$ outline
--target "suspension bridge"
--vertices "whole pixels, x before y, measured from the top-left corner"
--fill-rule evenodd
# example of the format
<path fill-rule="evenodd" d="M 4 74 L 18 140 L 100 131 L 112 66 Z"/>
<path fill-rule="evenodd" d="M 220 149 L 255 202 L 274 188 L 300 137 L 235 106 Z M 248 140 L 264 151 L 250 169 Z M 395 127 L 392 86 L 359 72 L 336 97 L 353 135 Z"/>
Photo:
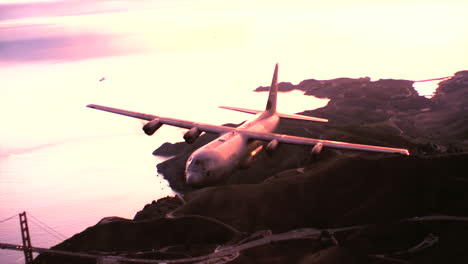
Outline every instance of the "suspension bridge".
<path fill-rule="evenodd" d="M 31 240 L 29 232 L 28 219 L 25 212 L 18 214 L 21 230 L 23 245 L 19 245 L 4 243 L 0 243 L 0 249 L 23 251 L 25 258 L 25 263 L 29 264 L 33 263 L 33 252 L 53 255 L 75 257 L 80 258 L 93 259 L 99 264 L 138 263 L 164 263 L 168 264 L 189 263 L 207 263 L 222 264 L 227 263 L 237 258 L 242 251 L 275 242 L 298 239 L 311 239 L 323 241 L 333 245 L 339 245 L 339 241 L 334 236 L 336 233 L 367 228 L 374 225 L 371 224 L 337 228 L 325 229 L 305 228 L 277 234 L 273 234 L 267 231 L 263 231 L 254 233 L 233 245 L 218 247 L 213 253 L 201 256 L 177 259 L 142 259 L 111 255 L 105 252 L 97 253 L 75 252 L 35 247 L 31 246 Z M 396 256 L 409 253 L 409 254 L 423 250 L 437 243 L 440 239 L 435 235 L 430 233 L 418 244 L 408 249 L 387 254 L 369 255 L 369 257 L 387 260 L 399 261 L 406 264 L 403 260 L 393 258 Z M 437 215 L 417 217 L 403 219 L 398 222 L 448 221 L 463 221 L 468 222 L 468 217 Z M 28 214 L 34 224 L 56 238 L 62 240 L 66 237 L 49 226 L 30 214 Z M 9 220 L 14 219 L 17 215 L 1 220 L 0 224 Z"/>

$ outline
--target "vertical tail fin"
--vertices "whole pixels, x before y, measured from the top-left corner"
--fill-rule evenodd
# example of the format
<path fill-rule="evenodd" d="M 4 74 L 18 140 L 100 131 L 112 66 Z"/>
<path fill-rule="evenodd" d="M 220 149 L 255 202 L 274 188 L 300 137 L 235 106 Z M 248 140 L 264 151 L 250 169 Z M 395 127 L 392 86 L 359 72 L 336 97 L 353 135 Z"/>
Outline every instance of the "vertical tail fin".
<path fill-rule="evenodd" d="M 269 95 L 266 107 L 265 112 L 274 113 L 276 112 L 277 98 L 278 85 L 277 81 L 278 77 L 278 62 L 275 67 L 274 73 L 270 89 L 269 94 Z"/>

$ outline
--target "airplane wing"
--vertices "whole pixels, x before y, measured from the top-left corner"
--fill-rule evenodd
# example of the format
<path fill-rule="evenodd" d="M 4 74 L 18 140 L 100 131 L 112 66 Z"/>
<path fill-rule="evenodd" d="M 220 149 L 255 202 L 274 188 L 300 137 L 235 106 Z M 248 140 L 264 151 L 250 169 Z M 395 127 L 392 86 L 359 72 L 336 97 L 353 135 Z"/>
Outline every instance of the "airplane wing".
<path fill-rule="evenodd" d="M 239 129 L 230 127 L 202 123 L 184 120 L 141 113 L 115 108 L 92 104 L 86 106 L 87 107 L 100 110 L 122 115 L 144 120 L 149 121 L 156 119 L 162 124 L 174 126 L 189 129 L 196 127 L 202 131 L 210 133 L 215 133 L 220 134 L 234 131 L 243 135 L 250 139 L 264 141 L 269 141 L 276 140 L 280 143 L 303 145 L 309 145 L 313 146 L 317 144 L 321 144 L 325 147 L 378 152 L 393 153 L 397 153 L 405 155 L 409 155 L 409 151 L 405 149 L 393 148 L 377 146 L 358 144 L 334 141 L 310 138 L 293 136 L 281 134 L 251 131 L 243 129 Z"/>
<path fill-rule="evenodd" d="M 301 120 L 319 122 L 328 122 L 328 119 L 314 117 L 302 115 L 294 114 L 290 114 L 276 113 L 277 116 L 284 119 L 290 119 Z M 257 114 L 263 111 L 257 110 L 243 108 L 227 106 L 219 106 L 219 108 L 235 111 L 251 114 Z"/>
<path fill-rule="evenodd" d="M 156 119 L 162 124 L 183 128 L 190 129 L 194 127 L 198 128 L 202 131 L 212 133 L 216 133 L 220 134 L 235 130 L 235 128 L 224 126 L 215 125 L 196 122 L 167 117 L 153 115 L 131 111 L 110 107 L 93 104 L 91 104 L 86 107 L 108 112 L 126 116 L 144 120 L 149 121 Z"/>
<path fill-rule="evenodd" d="M 268 141 L 276 140 L 280 143 L 290 144 L 305 145 L 312 145 L 321 144 L 325 147 L 338 148 L 343 149 L 358 150 L 376 152 L 393 153 L 397 153 L 405 155 L 409 155 L 409 151 L 406 149 L 394 148 L 378 146 L 359 144 L 327 140 L 318 139 L 302 137 L 271 133 L 258 132 L 238 129 L 237 132 L 242 134 L 251 139 L 257 140 Z"/>

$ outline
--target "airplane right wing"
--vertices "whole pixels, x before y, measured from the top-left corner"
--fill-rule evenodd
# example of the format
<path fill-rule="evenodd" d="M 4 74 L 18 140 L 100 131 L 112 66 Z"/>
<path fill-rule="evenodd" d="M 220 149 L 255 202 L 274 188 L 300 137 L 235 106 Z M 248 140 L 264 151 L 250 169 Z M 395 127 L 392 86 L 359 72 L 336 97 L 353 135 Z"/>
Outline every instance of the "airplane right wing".
<path fill-rule="evenodd" d="M 356 150 L 369 151 L 373 152 L 396 153 L 406 155 L 411 155 L 407 149 L 394 148 L 378 146 L 359 144 L 343 142 L 310 138 L 302 137 L 271 133 L 259 132 L 238 129 L 237 132 L 242 134 L 251 139 L 257 140 L 268 141 L 276 140 L 280 143 L 302 145 L 309 145 L 314 146 L 321 143 L 321 146 L 334 148 Z"/>

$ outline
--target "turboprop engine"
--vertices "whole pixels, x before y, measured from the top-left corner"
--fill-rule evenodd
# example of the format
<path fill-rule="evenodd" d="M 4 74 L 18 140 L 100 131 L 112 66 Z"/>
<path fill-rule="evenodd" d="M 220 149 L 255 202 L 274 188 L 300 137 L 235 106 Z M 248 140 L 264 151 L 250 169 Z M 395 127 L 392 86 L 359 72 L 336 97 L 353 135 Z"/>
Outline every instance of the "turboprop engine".
<path fill-rule="evenodd" d="M 262 150 L 264 146 L 262 145 L 258 145 L 254 150 L 250 152 L 246 158 L 241 162 L 240 167 L 242 169 L 246 169 L 250 167 L 252 163 L 256 160 L 259 154 Z"/>
<path fill-rule="evenodd" d="M 163 124 L 159 122 L 159 119 L 157 118 L 154 119 L 144 125 L 143 128 L 144 133 L 150 136 L 154 134 Z"/>
<path fill-rule="evenodd" d="M 183 137 L 186 143 L 190 144 L 194 143 L 197 138 L 199 137 L 202 132 L 199 128 L 195 127 L 193 127 L 185 133 Z"/>
<path fill-rule="evenodd" d="M 323 148 L 323 144 L 322 143 L 318 143 L 312 148 L 311 152 L 313 155 L 317 155 L 321 152 Z"/>
<path fill-rule="evenodd" d="M 267 145 L 265 149 L 267 153 L 271 155 L 274 151 L 278 149 L 279 144 L 278 140 L 274 139 L 275 140 L 270 141 Z"/>

